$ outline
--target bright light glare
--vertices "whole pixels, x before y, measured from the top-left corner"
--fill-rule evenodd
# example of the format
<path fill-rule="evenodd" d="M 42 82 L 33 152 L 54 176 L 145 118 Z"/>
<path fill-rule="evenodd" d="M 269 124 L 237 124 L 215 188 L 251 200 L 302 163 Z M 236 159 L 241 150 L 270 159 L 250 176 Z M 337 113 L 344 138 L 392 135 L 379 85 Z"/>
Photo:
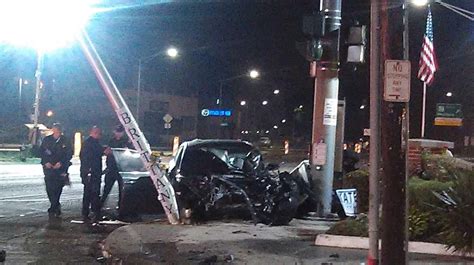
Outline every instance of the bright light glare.
<path fill-rule="evenodd" d="M 426 6 L 428 4 L 429 0 L 412 0 L 411 3 L 416 6 Z"/>
<path fill-rule="evenodd" d="M 246 101 L 242 100 L 240 103 L 241 106 L 245 106 L 246 105 Z"/>
<path fill-rule="evenodd" d="M 286 119 L 284 119 L 280 122 L 285 123 L 286 123 Z"/>
<path fill-rule="evenodd" d="M 32 47 L 41 52 L 45 52 L 66 46 L 75 40 L 76 36 L 87 23 L 89 19 L 93 14 L 92 4 L 92 0 L 44 0 L 40 1 L 36 0 L 5 0 L 0 2 L 0 43 L 6 43 L 18 46 Z"/>
<path fill-rule="evenodd" d="M 177 57 L 179 52 L 178 51 L 176 48 L 172 47 L 171 47 L 167 49 L 167 55 L 172 58 L 173 58 Z"/>
<path fill-rule="evenodd" d="M 256 70 L 251 70 L 249 73 L 250 78 L 255 79 L 259 77 L 260 73 Z"/>
<path fill-rule="evenodd" d="M 268 103 L 267 99 L 266 101 L 265 99 L 262 103 L 262 105 L 267 105 Z"/>
<path fill-rule="evenodd" d="M 453 93 L 451 92 L 447 92 L 446 95 L 448 97 L 452 97 Z"/>
<path fill-rule="evenodd" d="M 276 89 L 272 92 L 276 95 L 280 93 L 280 90 Z"/>

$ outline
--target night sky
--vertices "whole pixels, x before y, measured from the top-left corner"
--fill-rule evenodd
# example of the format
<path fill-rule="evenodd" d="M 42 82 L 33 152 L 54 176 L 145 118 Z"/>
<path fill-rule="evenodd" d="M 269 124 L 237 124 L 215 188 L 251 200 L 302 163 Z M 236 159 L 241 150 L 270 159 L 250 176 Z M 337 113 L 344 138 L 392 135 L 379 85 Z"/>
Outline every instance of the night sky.
<path fill-rule="evenodd" d="M 103 2 L 111 10 L 97 15 L 88 26 L 88 31 L 120 89 L 136 88 L 138 59 L 157 53 L 162 53 L 144 65 L 143 78 L 144 89 L 184 95 L 194 95 L 199 96 L 201 107 L 208 107 L 215 103 L 219 88 L 219 80 L 245 75 L 252 68 L 258 69 L 262 75 L 259 81 L 241 77 L 224 85 L 224 106 L 235 107 L 240 100 L 256 104 L 267 98 L 270 102 L 268 110 L 255 109 L 256 115 L 250 119 L 258 119 L 259 115 L 269 116 L 267 127 L 283 118 L 290 120 L 295 118 L 293 110 L 300 105 L 304 106 L 298 125 L 301 134 L 310 136 L 313 89 L 313 80 L 308 76 L 309 64 L 296 47 L 298 42 L 305 41 L 300 27 L 302 16 L 311 10 L 311 1 L 137 1 L 111 1 Z M 433 86 L 429 88 L 428 114 L 433 115 L 435 104 L 448 100 L 465 105 L 464 115 L 472 115 L 473 90 L 474 28 L 473 23 L 436 4 L 432 8 L 433 13 L 435 46 L 440 66 Z M 74 46 L 48 54 L 45 66 L 45 86 L 43 110 L 53 108 L 59 104 L 68 106 L 68 101 L 88 97 L 87 106 L 92 109 L 95 105 L 108 104 L 79 48 Z M 35 52 L 22 49 L 0 45 L 0 132 L 19 125 L 17 79 L 21 77 L 33 80 L 35 67 Z M 368 65 L 348 65 L 342 61 L 340 75 L 341 79 L 340 98 L 347 98 L 346 140 L 359 139 L 364 127 L 368 127 L 368 108 L 360 110 L 360 105 L 369 103 Z M 414 73 L 418 68 L 418 59 L 425 25 L 426 9 L 417 9 L 410 12 L 410 54 Z M 348 26 L 356 20 L 368 25 L 369 17 L 369 1 L 347 1 L 343 2 L 343 21 L 341 50 L 347 49 L 344 43 Z M 411 119 L 413 136 L 418 135 L 421 104 L 421 82 L 412 79 Z M 71 117 L 72 110 L 67 115 L 58 114 L 57 119 L 75 119 L 87 125 L 98 122 L 93 112 L 82 112 Z M 171 44 L 180 50 L 180 56 L 173 61 L 163 53 Z M 451 0 L 451 4 L 474 10 L 474 2 L 469 0 Z M 24 87 L 23 104 L 32 103 L 32 85 Z M 455 95 L 449 99 L 443 97 L 448 90 Z M 275 88 L 281 91 L 277 99 L 272 93 Z"/>

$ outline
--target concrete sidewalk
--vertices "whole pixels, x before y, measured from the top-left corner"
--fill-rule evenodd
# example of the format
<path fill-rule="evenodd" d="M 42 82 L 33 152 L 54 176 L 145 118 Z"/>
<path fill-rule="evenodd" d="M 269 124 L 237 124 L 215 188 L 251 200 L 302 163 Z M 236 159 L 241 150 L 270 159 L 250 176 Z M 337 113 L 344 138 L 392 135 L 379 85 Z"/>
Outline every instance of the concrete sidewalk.
<path fill-rule="evenodd" d="M 198 225 L 184 225 L 172 226 L 162 222 L 157 222 L 128 225 L 117 229 L 106 238 L 104 248 L 111 256 L 109 261 L 113 264 L 255 264 L 365 264 L 367 250 L 349 249 L 315 246 L 314 241 L 316 235 L 322 233 L 328 229 L 332 223 L 330 222 L 312 219 L 310 220 L 293 220 L 289 226 L 272 227 L 264 225 L 254 225 L 243 221 L 226 222 L 216 221 Z M 471 264 L 471 261 L 458 258 L 410 254 L 410 264 Z"/>

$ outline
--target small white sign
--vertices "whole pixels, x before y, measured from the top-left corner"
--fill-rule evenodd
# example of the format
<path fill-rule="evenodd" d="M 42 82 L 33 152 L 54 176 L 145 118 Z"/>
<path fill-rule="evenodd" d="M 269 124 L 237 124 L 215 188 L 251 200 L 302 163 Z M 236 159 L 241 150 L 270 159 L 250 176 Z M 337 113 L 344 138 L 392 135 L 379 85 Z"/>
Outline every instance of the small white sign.
<path fill-rule="evenodd" d="M 325 101 L 324 108 L 323 125 L 334 126 L 338 125 L 337 124 L 337 117 L 338 103 L 338 99 L 326 98 Z"/>
<path fill-rule="evenodd" d="M 324 143 L 315 143 L 313 146 L 313 151 L 314 149 L 312 161 L 313 159 L 313 164 L 316 165 L 321 166 L 326 164 L 327 149 L 327 145 Z"/>
<path fill-rule="evenodd" d="M 365 128 L 363 131 L 363 136 L 370 136 L 371 132 L 370 128 Z"/>
<path fill-rule="evenodd" d="M 384 90 L 384 100 L 391 102 L 409 102 L 410 98 L 411 65 L 410 61 L 404 60 L 386 60 L 385 63 Z"/>
<path fill-rule="evenodd" d="M 164 119 L 165 123 L 170 123 L 173 119 L 173 117 L 169 114 L 167 114 L 163 116 L 163 121 Z"/>
<path fill-rule="evenodd" d="M 171 129 L 171 123 L 165 123 L 164 126 L 165 129 Z"/>
<path fill-rule="evenodd" d="M 346 215 L 349 216 L 355 216 L 357 213 L 357 190 L 355 189 L 339 189 L 335 191 L 340 201 Z"/>

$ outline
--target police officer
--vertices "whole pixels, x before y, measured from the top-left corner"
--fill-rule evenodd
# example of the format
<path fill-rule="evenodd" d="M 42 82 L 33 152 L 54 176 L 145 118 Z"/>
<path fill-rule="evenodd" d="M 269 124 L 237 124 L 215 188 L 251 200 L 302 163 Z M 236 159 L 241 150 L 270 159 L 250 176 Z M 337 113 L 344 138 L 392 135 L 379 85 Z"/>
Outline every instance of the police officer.
<path fill-rule="evenodd" d="M 45 177 L 45 182 L 46 190 L 50 204 L 48 211 L 50 217 L 59 217 L 61 213 L 60 197 L 66 180 L 68 177 L 68 170 L 72 156 L 72 147 L 70 142 L 62 135 L 62 126 L 58 123 L 54 123 L 52 127 L 52 134 L 44 138 L 40 147 L 41 164 L 42 164 Z"/>
<path fill-rule="evenodd" d="M 109 153 L 109 149 L 104 148 L 100 143 L 102 132 L 100 128 L 95 126 L 90 129 L 89 137 L 84 142 L 81 149 L 80 156 L 81 164 L 80 171 L 82 182 L 84 186 L 82 213 L 83 220 L 88 223 L 91 219 L 89 215 L 92 210 L 92 223 L 97 223 L 100 219 L 100 210 L 101 206 L 100 201 L 100 190 L 102 170 L 102 155 Z"/>
<path fill-rule="evenodd" d="M 104 205 L 111 190 L 116 180 L 118 184 L 119 195 L 118 202 L 118 208 L 121 204 L 122 193 L 123 187 L 123 180 L 119 172 L 116 161 L 112 153 L 107 156 L 106 163 L 107 167 L 105 175 L 105 184 L 102 195 L 101 200 L 101 204 Z M 117 125 L 113 131 L 113 137 L 109 140 L 108 147 L 113 148 L 132 148 L 131 144 L 128 140 L 125 134 L 125 131 L 122 125 Z"/>

